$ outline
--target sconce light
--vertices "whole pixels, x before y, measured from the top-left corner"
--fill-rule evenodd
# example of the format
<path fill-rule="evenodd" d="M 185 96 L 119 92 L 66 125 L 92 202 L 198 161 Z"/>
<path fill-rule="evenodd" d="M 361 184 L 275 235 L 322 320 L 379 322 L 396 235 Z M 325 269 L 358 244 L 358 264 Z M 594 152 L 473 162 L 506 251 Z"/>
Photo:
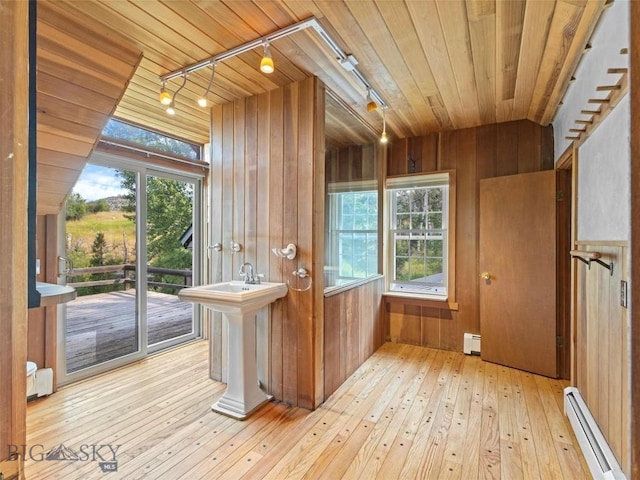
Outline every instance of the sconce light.
<path fill-rule="evenodd" d="M 270 43 L 266 42 L 263 44 L 264 48 L 264 52 L 263 57 L 260 64 L 260 70 L 264 73 L 271 74 L 274 70 L 274 64 L 270 50 L 269 44 Z"/>
<path fill-rule="evenodd" d="M 162 105 L 168 105 L 171 103 L 172 97 L 170 93 L 166 90 L 166 83 L 167 82 L 163 81 L 159 96 L 159 100 Z"/>
<path fill-rule="evenodd" d="M 386 118 L 385 114 L 386 108 L 382 108 L 383 120 L 383 128 L 382 133 L 380 139 L 380 143 L 386 144 L 388 141 L 386 130 Z"/>
<path fill-rule="evenodd" d="M 175 107 L 175 99 L 178 94 L 184 87 L 186 85 L 188 74 L 185 72 L 183 75 L 183 82 L 179 88 L 176 91 L 173 96 L 169 105 L 166 110 L 166 112 L 170 115 L 175 115 L 176 112 Z"/>
<path fill-rule="evenodd" d="M 198 105 L 203 108 L 207 107 L 208 104 L 207 97 L 210 92 L 213 83 L 215 72 L 216 63 L 212 63 L 212 71 L 209 83 L 206 90 L 200 99 L 198 99 Z"/>
<path fill-rule="evenodd" d="M 366 107 L 368 112 L 370 112 L 376 110 L 378 106 L 376 102 L 372 99 L 371 94 L 371 89 L 368 89 L 367 92 L 367 98 L 366 96 L 367 103 Z"/>

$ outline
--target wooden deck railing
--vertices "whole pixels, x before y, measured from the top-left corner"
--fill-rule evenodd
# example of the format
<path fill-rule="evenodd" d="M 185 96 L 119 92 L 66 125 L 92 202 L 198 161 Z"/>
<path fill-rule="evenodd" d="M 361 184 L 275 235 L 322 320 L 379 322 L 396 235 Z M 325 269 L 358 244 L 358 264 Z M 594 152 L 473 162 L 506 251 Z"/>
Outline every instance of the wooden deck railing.
<path fill-rule="evenodd" d="M 124 289 L 126 290 L 135 286 L 136 278 L 135 280 L 136 265 L 125 264 L 123 265 L 113 265 L 79 268 L 75 268 L 66 275 L 68 280 L 83 275 L 90 274 L 102 274 L 109 273 L 114 274 L 114 278 L 108 279 L 94 280 L 74 282 L 68 281 L 67 285 L 77 288 L 94 286 L 117 285 L 124 285 Z M 150 277 L 147 282 L 148 287 L 163 287 L 178 290 L 192 285 L 192 271 L 187 269 L 173 269 L 157 267 L 147 267 L 147 275 Z M 163 282 L 158 282 L 151 279 L 153 274 L 158 274 L 178 276 L 183 278 L 182 284 L 178 284 Z"/>

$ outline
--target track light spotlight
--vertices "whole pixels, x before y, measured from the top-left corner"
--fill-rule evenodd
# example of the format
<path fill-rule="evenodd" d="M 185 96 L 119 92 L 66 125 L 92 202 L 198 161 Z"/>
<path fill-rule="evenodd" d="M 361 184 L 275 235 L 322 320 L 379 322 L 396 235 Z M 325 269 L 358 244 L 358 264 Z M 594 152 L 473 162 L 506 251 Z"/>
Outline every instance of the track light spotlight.
<path fill-rule="evenodd" d="M 212 63 L 212 71 L 208 86 L 207 87 L 206 91 L 205 91 L 200 99 L 198 99 L 198 105 L 203 108 L 207 107 L 208 103 L 207 97 L 210 92 L 213 83 L 215 72 L 216 63 Z"/>
<path fill-rule="evenodd" d="M 263 44 L 264 50 L 263 57 L 261 61 L 260 68 L 261 71 L 268 74 L 274 72 L 274 63 L 271 54 L 269 45 L 268 41 Z"/>
<path fill-rule="evenodd" d="M 169 104 L 166 110 L 166 112 L 170 115 L 175 115 L 176 112 L 175 107 L 175 100 L 178 94 L 184 87 L 186 85 L 188 74 L 185 72 L 183 75 L 183 82 L 173 95 Z"/>
<path fill-rule="evenodd" d="M 376 110 L 378 106 L 376 102 L 372 100 L 371 93 L 371 89 L 367 89 L 367 95 L 366 100 L 367 98 L 367 103 L 366 107 L 368 112 L 370 112 Z"/>
<path fill-rule="evenodd" d="M 166 83 L 167 82 L 163 81 L 159 96 L 159 100 L 162 105 L 168 105 L 171 103 L 172 97 L 170 93 L 166 90 Z"/>
<path fill-rule="evenodd" d="M 388 140 L 386 130 L 386 116 L 385 114 L 386 108 L 382 108 L 383 120 L 383 126 L 382 133 L 380 139 L 380 143 L 385 144 L 389 141 Z"/>

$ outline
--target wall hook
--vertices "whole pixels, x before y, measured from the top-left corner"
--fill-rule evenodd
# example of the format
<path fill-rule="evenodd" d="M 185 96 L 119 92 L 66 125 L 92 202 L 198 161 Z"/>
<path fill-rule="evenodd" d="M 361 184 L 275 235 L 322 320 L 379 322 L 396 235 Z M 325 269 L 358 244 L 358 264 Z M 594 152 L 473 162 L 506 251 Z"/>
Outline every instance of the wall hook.
<path fill-rule="evenodd" d="M 288 258 L 286 259 L 293 260 L 296 256 L 297 252 L 297 248 L 295 244 L 289 243 L 286 247 L 281 249 L 277 248 L 273 248 L 272 251 L 277 257 Z"/>
<path fill-rule="evenodd" d="M 601 253 L 592 251 L 571 250 L 570 255 L 575 258 L 586 264 L 590 270 L 591 262 L 595 262 L 606 268 L 610 270 L 610 276 L 613 276 L 614 265 L 613 262 L 608 263 L 608 264 L 601 260 Z"/>

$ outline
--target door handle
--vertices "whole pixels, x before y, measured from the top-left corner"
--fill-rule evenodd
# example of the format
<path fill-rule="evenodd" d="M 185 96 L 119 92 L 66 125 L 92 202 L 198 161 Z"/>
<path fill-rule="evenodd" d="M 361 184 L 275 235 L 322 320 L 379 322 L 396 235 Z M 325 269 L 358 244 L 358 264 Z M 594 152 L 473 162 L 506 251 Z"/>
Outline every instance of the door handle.
<path fill-rule="evenodd" d="M 487 281 L 491 279 L 491 274 L 488 272 L 483 272 L 480 276 L 482 279 L 487 280 Z"/>

